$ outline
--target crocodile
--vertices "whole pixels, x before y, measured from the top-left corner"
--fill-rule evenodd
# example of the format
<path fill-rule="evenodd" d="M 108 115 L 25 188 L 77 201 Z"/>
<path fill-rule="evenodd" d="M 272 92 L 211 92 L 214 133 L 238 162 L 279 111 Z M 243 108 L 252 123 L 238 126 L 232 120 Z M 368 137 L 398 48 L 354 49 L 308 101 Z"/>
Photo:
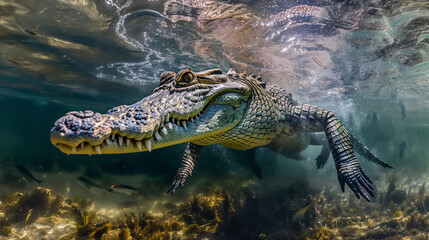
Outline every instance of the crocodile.
<path fill-rule="evenodd" d="M 303 150 L 310 144 L 324 145 L 321 160 L 318 160 L 318 168 L 322 167 L 330 151 L 333 157 L 340 186 L 344 193 L 346 183 L 358 199 L 362 197 L 368 201 L 374 196 L 373 183 L 363 170 L 353 151 L 384 167 L 392 167 L 380 160 L 346 130 L 339 119 L 332 111 L 309 104 L 300 105 L 285 89 L 263 81 L 260 76 L 238 73 L 232 69 L 225 73 L 220 69 L 212 69 L 200 72 L 194 72 L 189 68 L 176 73 L 172 72 L 163 72 L 160 77 L 159 86 L 155 88 L 152 94 L 131 105 L 122 105 L 112 108 L 104 114 L 87 111 L 71 111 L 56 121 L 50 133 L 50 141 L 61 151 L 68 154 L 110 154 L 148 151 L 182 143 L 187 143 L 180 166 L 168 191 L 173 193 L 178 189 L 183 187 L 186 181 L 191 175 L 203 146 L 219 144 L 232 149 L 247 150 L 265 146 L 286 155 L 292 155 Z M 325 132 L 323 138 L 326 144 L 311 139 L 318 132 Z"/>

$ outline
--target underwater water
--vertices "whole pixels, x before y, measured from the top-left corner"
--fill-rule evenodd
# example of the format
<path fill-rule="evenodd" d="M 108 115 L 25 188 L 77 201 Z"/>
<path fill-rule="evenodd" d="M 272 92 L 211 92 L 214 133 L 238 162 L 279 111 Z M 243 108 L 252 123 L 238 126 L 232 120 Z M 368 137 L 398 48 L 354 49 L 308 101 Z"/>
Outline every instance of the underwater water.
<path fill-rule="evenodd" d="M 425 0 L 318 1 L 256 0 L 205 1 L 195 0 L 103 0 L 99 1 L 77 0 L 0 1 L 0 157 L 0 239 L 333 239 L 429 239 L 429 233 L 429 2 Z M 179 166 L 186 145 L 182 144 L 141 153 L 110 155 L 66 155 L 50 143 L 49 135 L 54 122 L 69 111 L 91 110 L 103 113 L 115 106 L 134 103 L 148 95 L 158 86 L 160 74 L 165 71 L 177 72 L 190 67 L 196 71 L 217 68 L 260 75 L 262 80 L 283 87 L 301 103 L 315 104 L 332 110 L 342 121 L 346 128 L 382 160 L 395 168 L 384 168 L 358 156 L 361 166 L 374 182 L 375 196 L 370 202 L 356 198 L 348 186 L 343 194 L 338 182 L 336 170 L 331 156 L 323 169 L 317 169 L 315 160 L 321 148 L 312 145 L 302 152 L 300 160 L 291 159 L 266 148 L 255 149 L 256 161 L 263 173 L 260 180 L 247 162 L 247 153 L 216 145 L 204 147 L 193 174 L 184 187 L 173 195 L 166 193 Z M 107 191 L 112 184 L 126 184 L 137 189 L 130 192 Z"/>

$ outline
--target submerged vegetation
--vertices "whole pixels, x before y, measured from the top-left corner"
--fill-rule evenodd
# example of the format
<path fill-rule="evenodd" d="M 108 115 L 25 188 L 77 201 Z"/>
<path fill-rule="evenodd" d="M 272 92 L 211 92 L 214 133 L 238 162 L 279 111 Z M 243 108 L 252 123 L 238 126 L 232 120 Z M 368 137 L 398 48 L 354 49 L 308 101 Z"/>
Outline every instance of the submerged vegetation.
<path fill-rule="evenodd" d="M 19 239 L 24 236 L 34 239 L 41 239 L 49 236 L 58 239 L 119 239 L 123 240 L 140 239 L 256 239 L 260 240 L 277 239 L 396 239 L 400 238 L 427 239 L 429 230 L 429 195 L 424 184 L 415 191 L 397 188 L 393 177 L 386 190 L 378 192 L 377 196 L 371 204 L 337 192 L 317 191 L 313 190 L 304 182 L 297 182 L 287 187 L 267 192 L 251 186 L 232 192 L 216 188 L 210 188 L 182 203 L 176 204 L 165 202 L 155 204 L 157 212 L 151 211 L 138 212 L 122 211 L 116 218 L 103 215 L 91 200 L 77 198 L 67 199 L 61 195 L 52 195 L 49 189 L 37 188 L 24 194 L 16 193 L 5 198 L 1 205 L 0 235 L 8 239 Z"/>

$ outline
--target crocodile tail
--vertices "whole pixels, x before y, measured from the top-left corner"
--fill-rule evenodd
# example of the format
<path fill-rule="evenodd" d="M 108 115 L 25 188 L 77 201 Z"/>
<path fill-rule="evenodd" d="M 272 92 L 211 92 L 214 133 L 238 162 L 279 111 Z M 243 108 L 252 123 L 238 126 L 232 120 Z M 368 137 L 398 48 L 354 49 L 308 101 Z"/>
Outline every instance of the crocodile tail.
<path fill-rule="evenodd" d="M 370 201 L 368 194 L 374 196 L 371 179 L 365 174 L 355 156 L 351 140 L 349 134 L 335 114 L 328 110 L 319 108 L 319 107 L 306 104 L 304 105 L 289 106 L 288 113 L 286 120 L 292 129 L 310 132 L 315 132 L 324 131 L 328 141 L 336 167 L 341 188 L 343 192 L 346 183 L 349 186 L 357 198 L 363 197 L 368 201 Z"/>
<path fill-rule="evenodd" d="M 350 138 L 352 142 L 354 148 L 358 154 L 364 157 L 368 160 L 373 162 L 383 167 L 388 168 L 392 168 L 393 170 L 393 167 L 387 163 L 381 160 L 372 153 L 367 147 L 351 134 L 350 133 Z"/>
<path fill-rule="evenodd" d="M 171 192 L 173 193 L 180 187 L 182 189 L 186 181 L 192 174 L 193 169 L 199 157 L 199 153 L 202 147 L 202 146 L 194 144 L 189 142 L 187 146 L 186 147 L 182 160 L 181 165 L 178 170 L 170 187 L 167 192 L 167 193 Z"/>

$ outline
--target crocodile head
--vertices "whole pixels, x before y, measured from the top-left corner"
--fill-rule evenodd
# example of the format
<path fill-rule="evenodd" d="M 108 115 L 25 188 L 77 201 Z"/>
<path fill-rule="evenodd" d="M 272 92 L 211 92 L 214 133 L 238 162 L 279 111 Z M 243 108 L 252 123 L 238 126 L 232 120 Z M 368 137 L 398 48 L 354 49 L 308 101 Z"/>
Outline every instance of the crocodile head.
<path fill-rule="evenodd" d="M 153 93 L 134 104 L 115 107 L 105 114 L 97 113 L 90 111 L 70 112 L 56 121 L 50 135 L 51 142 L 63 152 L 71 154 L 106 154 L 148 151 L 185 142 L 192 142 L 203 145 L 218 143 L 226 145 L 223 140 L 242 121 L 248 110 L 252 97 L 252 85 L 243 80 L 250 78 L 240 76 L 232 70 L 225 74 L 219 68 L 202 72 L 193 72 L 188 68 L 176 74 L 172 72 L 165 72 L 161 74 L 160 83 Z M 266 140 L 263 144 L 269 143 Z"/>

